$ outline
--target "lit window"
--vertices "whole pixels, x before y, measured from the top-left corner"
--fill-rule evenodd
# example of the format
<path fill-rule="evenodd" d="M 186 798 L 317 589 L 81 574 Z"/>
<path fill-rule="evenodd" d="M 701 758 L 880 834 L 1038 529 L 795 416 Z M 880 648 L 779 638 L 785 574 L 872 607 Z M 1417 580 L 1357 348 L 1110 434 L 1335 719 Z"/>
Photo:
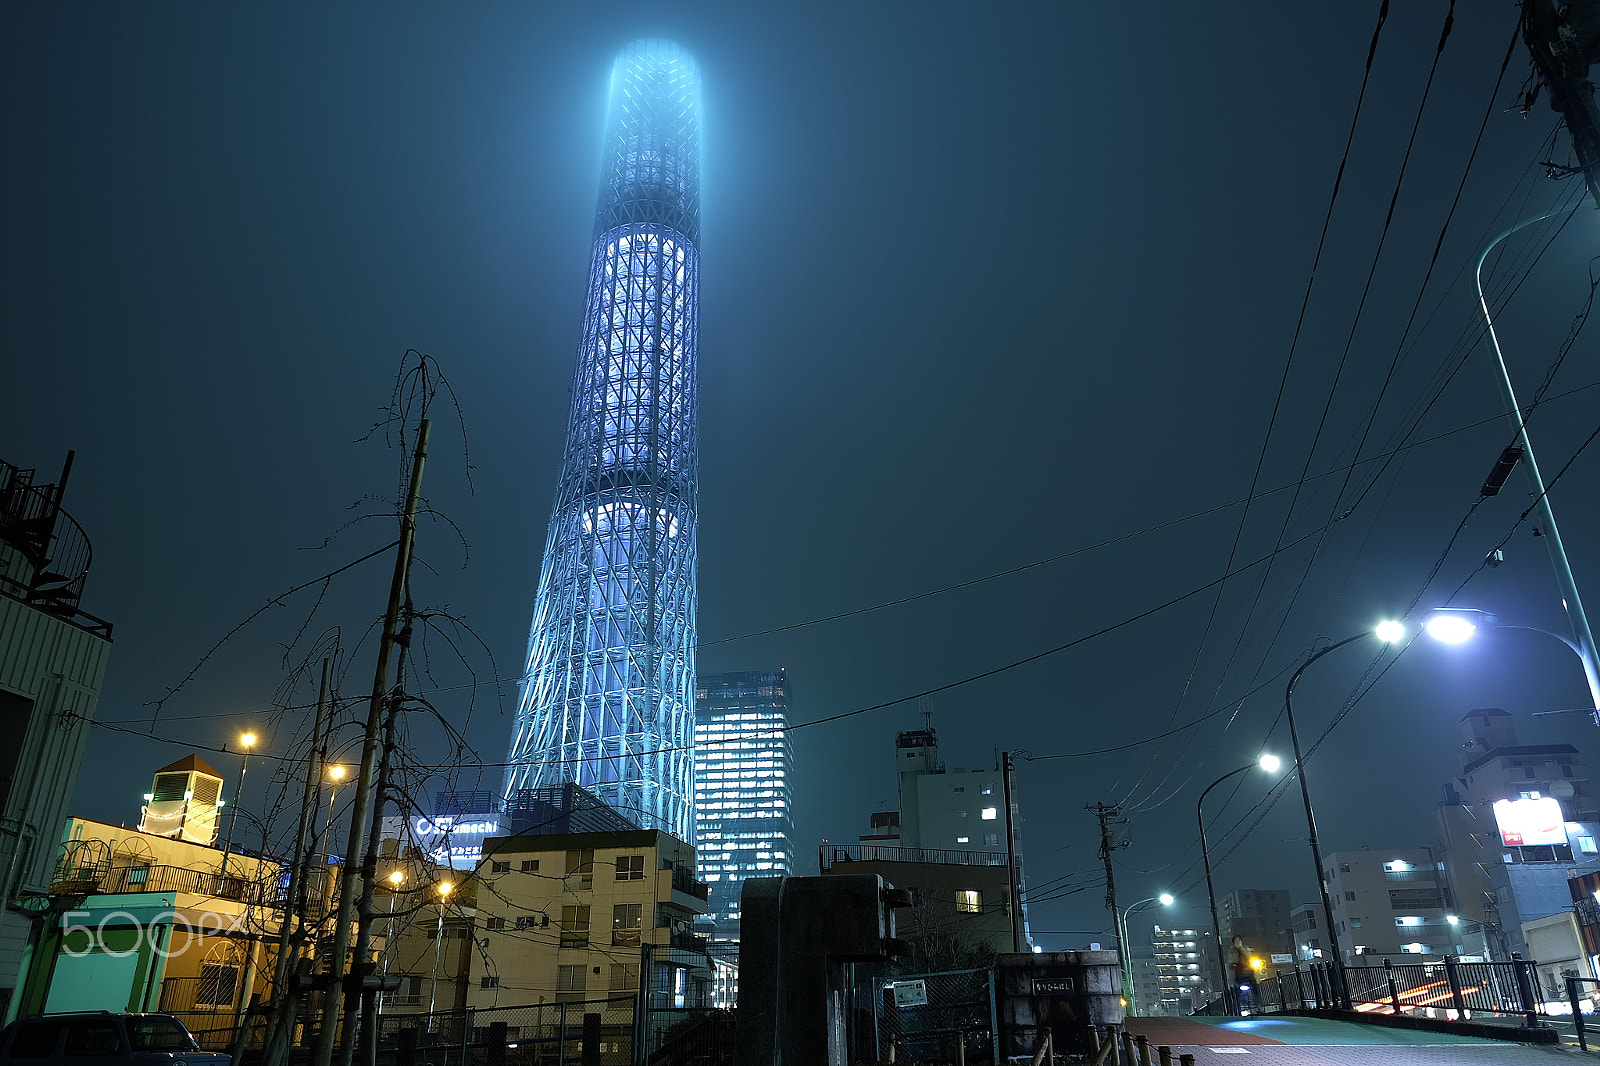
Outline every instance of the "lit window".
<path fill-rule="evenodd" d="M 970 836 L 958 836 L 955 841 L 959 844 L 965 844 L 970 842 Z"/>
<path fill-rule="evenodd" d="M 997 818 L 997 808 L 993 807 L 986 807 L 981 810 L 981 818 L 985 820 L 993 820 Z"/>
<path fill-rule="evenodd" d="M 982 908 L 980 891 L 975 890 L 957 890 L 956 895 L 956 908 L 958 912 L 967 913 L 981 913 Z"/>

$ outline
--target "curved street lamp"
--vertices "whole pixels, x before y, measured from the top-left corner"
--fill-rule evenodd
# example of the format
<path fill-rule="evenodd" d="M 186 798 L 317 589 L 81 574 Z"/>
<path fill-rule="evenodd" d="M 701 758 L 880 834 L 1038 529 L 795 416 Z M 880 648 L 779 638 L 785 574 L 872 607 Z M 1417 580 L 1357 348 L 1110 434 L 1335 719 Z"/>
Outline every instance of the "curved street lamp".
<path fill-rule="evenodd" d="M 1537 627 L 1504 623 L 1493 613 L 1473 608 L 1436 608 L 1426 614 L 1422 627 L 1429 636 L 1443 643 L 1458 644 L 1471 640 L 1480 629 L 1502 629 L 1534 632 L 1556 639 L 1576 655 L 1583 667 L 1590 692 L 1596 724 L 1600 724 L 1600 677 L 1596 674 L 1591 660 L 1580 642 L 1556 632 Z"/>
<path fill-rule="evenodd" d="M 1327 881 L 1319 846 L 1312 803 L 1309 793 L 1293 709 L 1292 696 L 1299 680 L 1307 668 L 1327 654 L 1361 639 L 1375 637 L 1386 644 L 1401 640 L 1405 635 L 1405 627 L 1399 622 L 1385 621 L 1370 631 L 1365 631 L 1331 644 L 1310 656 L 1295 670 L 1285 689 L 1285 712 L 1288 722 L 1293 750 L 1295 771 L 1299 779 L 1308 831 L 1308 839 L 1321 899 L 1335 978 L 1334 1000 L 1341 1005 L 1348 1005 L 1344 987 L 1343 964 Z"/>
<path fill-rule="evenodd" d="M 1597 665 L 1596 644 L 1571 570 L 1545 485 L 1537 464 L 1522 413 L 1515 394 L 1483 288 L 1482 275 L 1484 262 L 1492 249 L 1507 237 L 1525 227 L 1556 214 L 1552 212 L 1514 224 L 1488 243 L 1479 257 L 1475 273 L 1478 294 L 1494 359 L 1498 384 L 1508 420 L 1515 432 L 1530 493 L 1535 498 L 1531 510 L 1536 516 L 1549 554 L 1575 640 L 1562 639 L 1572 647 L 1582 661 L 1596 711 L 1595 722 L 1600 726 L 1600 669 Z"/>
<path fill-rule="evenodd" d="M 1117 920 L 1118 928 L 1119 942 L 1123 947 L 1122 972 L 1122 993 L 1126 1012 L 1130 1015 L 1134 1014 L 1134 995 L 1131 959 L 1131 949 L 1128 938 L 1128 917 L 1138 908 L 1149 903 L 1158 902 L 1163 906 L 1169 906 L 1175 902 L 1175 897 L 1168 893 L 1161 893 L 1155 896 L 1138 901 L 1123 908 L 1120 916 Z"/>
<path fill-rule="evenodd" d="M 1220 934 L 1220 928 L 1203 813 L 1204 800 L 1211 790 L 1222 783 L 1240 774 L 1259 768 L 1268 773 L 1277 772 L 1282 761 L 1272 754 L 1263 754 L 1255 763 L 1247 764 L 1225 774 L 1208 785 L 1199 798 L 1196 811 L 1211 914 L 1219 975 L 1221 979 L 1218 989 L 1223 998 L 1225 1006 L 1233 1001 L 1232 982 L 1227 974 Z"/>

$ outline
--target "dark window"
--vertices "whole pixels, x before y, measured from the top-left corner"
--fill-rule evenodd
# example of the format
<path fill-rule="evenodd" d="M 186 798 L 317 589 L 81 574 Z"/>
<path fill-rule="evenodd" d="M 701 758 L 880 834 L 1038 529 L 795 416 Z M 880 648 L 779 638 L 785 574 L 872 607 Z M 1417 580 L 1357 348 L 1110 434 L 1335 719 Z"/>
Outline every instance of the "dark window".
<path fill-rule="evenodd" d="M 480 980 L 480 989 L 497 989 L 499 986 L 499 976 L 482 976 Z"/>
<path fill-rule="evenodd" d="M 14 1038 L 11 1053 L 11 1058 L 44 1058 L 53 1055 L 60 1035 L 65 1026 L 59 1021 L 21 1022 Z"/>
<path fill-rule="evenodd" d="M 562 907 L 561 922 L 561 947 L 585 947 L 589 944 L 590 916 L 591 908 L 587 905 L 568 905 Z"/>
<path fill-rule="evenodd" d="M 185 1050 L 195 1049 L 197 1045 L 185 1027 L 175 1019 L 150 1016 L 136 1019 L 129 1019 L 128 1023 L 133 1050 L 139 1052 Z"/>
<path fill-rule="evenodd" d="M 525 930 L 539 927 L 540 923 L 540 915 L 523 915 L 516 918 L 516 928 L 519 930 Z M 547 919 L 544 924 L 548 924 Z"/>
<path fill-rule="evenodd" d="M 501 873 L 506 873 L 510 871 L 510 865 L 509 861 L 496 861 L 491 861 L 491 872 L 496 874 Z"/>
<path fill-rule="evenodd" d="M 1356 893 L 1353 891 L 1345 891 L 1345 897 L 1346 901 L 1354 902 L 1356 898 Z"/>
<path fill-rule="evenodd" d="M 69 1026 L 63 1052 L 65 1056 L 96 1056 L 115 1055 L 121 1051 L 121 1036 L 117 1024 L 109 1019 L 86 1019 L 72 1021 Z"/>
<path fill-rule="evenodd" d="M 1341 873 L 1351 873 L 1351 865 L 1348 863 L 1341 863 L 1339 867 Z"/>
<path fill-rule="evenodd" d="M 539 860 L 522 860 L 520 868 L 521 872 L 528 873 L 539 872 Z"/>
<path fill-rule="evenodd" d="M 565 872 L 567 876 L 577 875 L 577 887 L 586 888 L 592 887 L 594 854 L 592 849 L 566 851 L 566 867 Z"/>
<path fill-rule="evenodd" d="M 230 1006 L 234 1004 L 237 978 L 237 967 L 223 965 L 203 964 L 200 970 L 200 979 L 195 998 L 196 1005 L 215 1006 Z"/>
<path fill-rule="evenodd" d="M 485 923 L 486 930 L 503 930 L 506 924 L 504 917 L 487 917 Z"/>
<path fill-rule="evenodd" d="M 644 855 L 625 856 L 617 857 L 616 864 L 616 880 L 620 881 L 644 879 Z"/>

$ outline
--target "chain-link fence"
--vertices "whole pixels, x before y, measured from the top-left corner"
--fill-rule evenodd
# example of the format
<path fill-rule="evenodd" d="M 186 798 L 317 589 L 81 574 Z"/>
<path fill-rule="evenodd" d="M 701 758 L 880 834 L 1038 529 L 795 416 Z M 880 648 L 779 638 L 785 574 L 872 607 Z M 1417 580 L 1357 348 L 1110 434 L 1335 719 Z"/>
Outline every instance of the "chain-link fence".
<path fill-rule="evenodd" d="M 993 972 L 979 969 L 920 974 L 894 974 L 887 966 L 855 966 L 848 1000 L 847 1035 L 852 1061 L 881 1062 L 940 1062 L 994 1063 L 996 1059 L 997 1016 Z"/>

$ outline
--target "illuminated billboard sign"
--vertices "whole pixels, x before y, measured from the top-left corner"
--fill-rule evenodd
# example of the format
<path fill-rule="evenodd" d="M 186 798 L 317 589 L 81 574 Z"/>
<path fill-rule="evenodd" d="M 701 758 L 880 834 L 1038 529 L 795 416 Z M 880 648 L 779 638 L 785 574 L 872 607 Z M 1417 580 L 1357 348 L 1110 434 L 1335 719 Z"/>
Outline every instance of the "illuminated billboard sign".
<path fill-rule="evenodd" d="M 487 838 L 501 834 L 499 817 L 495 815 L 474 815 L 460 816 L 436 814 L 432 817 L 418 816 L 412 818 L 410 826 L 415 842 L 429 858 L 438 863 L 460 869 L 474 867 L 481 858 L 483 841 Z"/>
<path fill-rule="evenodd" d="M 1558 799 L 1547 797 L 1495 801 L 1493 808 L 1503 843 L 1508 846 L 1564 845 L 1568 843 L 1562 810 Z"/>

